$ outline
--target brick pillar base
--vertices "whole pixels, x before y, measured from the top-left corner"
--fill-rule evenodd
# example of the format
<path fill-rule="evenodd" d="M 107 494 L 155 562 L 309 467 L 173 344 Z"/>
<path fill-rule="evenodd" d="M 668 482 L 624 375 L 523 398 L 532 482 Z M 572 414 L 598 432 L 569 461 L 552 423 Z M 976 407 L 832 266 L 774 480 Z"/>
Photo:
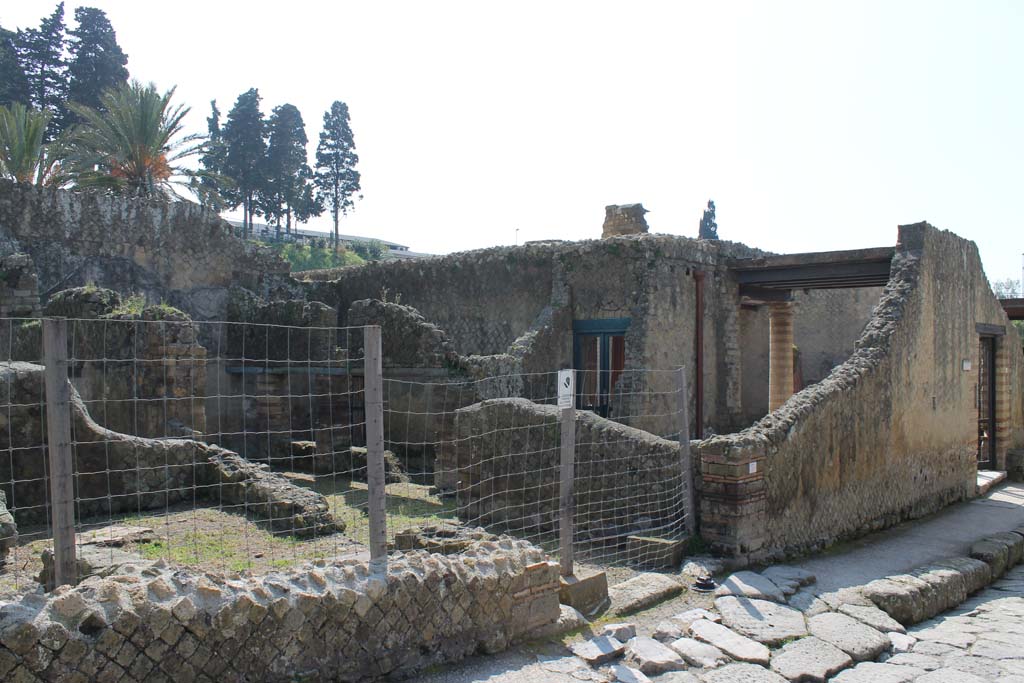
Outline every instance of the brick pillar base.
<path fill-rule="evenodd" d="M 769 304 L 770 341 L 769 396 L 769 412 L 773 411 L 785 403 L 794 392 L 793 351 L 793 303 L 786 302 Z"/>

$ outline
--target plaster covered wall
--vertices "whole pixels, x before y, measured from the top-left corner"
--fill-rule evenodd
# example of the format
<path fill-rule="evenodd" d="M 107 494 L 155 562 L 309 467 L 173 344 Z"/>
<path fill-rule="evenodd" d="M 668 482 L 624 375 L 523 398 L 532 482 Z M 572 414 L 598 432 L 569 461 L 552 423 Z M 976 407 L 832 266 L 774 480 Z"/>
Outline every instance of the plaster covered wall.
<path fill-rule="evenodd" d="M 880 299 L 882 287 L 826 290 L 794 291 L 794 342 L 799 351 L 800 373 L 805 386 L 820 381 L 853 354 L 855 346 Z M 769 359 L 769 326 L 767 306 L 743 307 L 739 312 L 742 373 L 742 410 L 744 423 L 750 424 L 768 413 Z"/>
<path fill-rule="evenodd" d="M 890 280 L 854 354 L 822 381 L 798 393 L 779 409 L 740 433 L 706 440 L 699 446 L 702 474 L 702 535 L 721 551 L 754 559 L 816 548 L 933 511 L 973 493 L 975 484 L 977 425 L 976 403 L 978 340 L 976 322 L 1006 327 L 997 344 L 997 435 L 1001 458 L 1024 437 L 1020 389 L 1024 370 L 1019 337 L 989 289 L 975 244 L 922 223 L 901 227 Z M 963 360 L 972 360 L 972 370 L 964 371 Z"/>

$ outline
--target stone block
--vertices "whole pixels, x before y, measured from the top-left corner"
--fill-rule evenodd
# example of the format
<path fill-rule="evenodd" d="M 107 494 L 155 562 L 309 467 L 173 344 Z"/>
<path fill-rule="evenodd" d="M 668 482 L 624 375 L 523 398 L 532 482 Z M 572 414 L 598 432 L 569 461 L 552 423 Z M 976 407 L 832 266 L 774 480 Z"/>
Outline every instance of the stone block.
<path fill-rule="evenodd" d="M 599 630 L 597 635 L 613 637 L 621 642 L 626 642 L 636 636 L 636 626 L 632 623 L 614 623 L 606 625 Z"/>
<path fill-rule="evenodd" d="M 922 670 L 915 667 L 885 663 L 864 662 L 851 669 L 847 669 L 831 679 L 832 683 L 909 683 L 926 673 Z"/>
<path fill-rule="evenodd" d="M 690 633 L 696 639 L 709 644 L 717 648 L 733 659 L 767 666 L 770 660 L 770 651 L 765 645 L 737 633 L 722 625 L 706 620 L 699 620 L 690 625 Z"/>
<path fill-rule="evenodd" d="M 648 676 L 661 674 L 670 671 L 685 670 L 686 664 L 680 655 L 672 649 L 652 638 L 646 637 L 635 637 L 627 643 L 626 657 L 627 661 Z"/>
<path fill-rule="evenodd" d="M 904 626 L 883 611 L 873 606 L 854 605 L 844 604 L 839 607 L 839 612 L 848 615 L 877 630 L 884 633 L 894 632 L 903 634 L 907 632 Z"/>
<path fill-rule="evenodd" d="M 786 679 L 775 672 L 765 668 L 751 664 L 737 663 L 713 670 L 701 676 L 702 683 L 786 683 Z"/>
<path fill-rule="evenodd" d="M 669 647 L 679 654 L 690 665 L 707 669 L 711 669 L 729 662 L 729 657 L 719 649 L 710 644 L 701 642 L 691 638 L 683 637 L 669 643 Z"/>
<path fill-rule="evenodd" d="M 608 591 L 608 596 L 611 603 L 611 611 L 615 614 L 627 614 L 638 611 L 674 596 L 682 592 L 683 586 L 679 581 L 667 575 L 654 573 L 644 573 L 611 587 Z"/>
<path fill-rule="evenodd" d="M 855 661 L 869 661 L 875 659 L 889 648 L 890 642 L 887 636 L 847 615 L 838 613 L 825 613 L 809 618 L 808 625 L 812 635 L 831 644 L 850 655 Z"/>
<path fill-rule="evenodd" d="M 567 577 L 560 577 L 559 590 L 559 600 L 563 604 L 572 606 L 584 614 L 593 614 L 609 601 L 609 589 L 605 572 L 577 569 L 576 575 Z"/>
<path fill-rule="evenodd" d="M 848 654 L 833 645 L 815 637 L 805 637 L 787 644 L 773 654 L 771 661 L 771 668 L 790 681 L 807 681 L 817 683 L 823 683 L 838 672 L 853 665 L 853 660 Z"/>
<path fill-rule="evenodd" d="M 765 576 L 749 571 L 740 571 L 729 576 L 716 590 L 715 596 L 734 596 L 767 600 L 781 603 L 785 601 L 785 596 L 783 592 L 778 586 Z"/>
<path fill-rule="evenodd" d="M 680 566 L 686 545 L 686 541 L 632 535 L 627 537 L 627 557 L 632 565 L 649 569 L 674 569 Z"/>
<path fill-rule="evenodd" d="M 1001 538 L 988 537 L 973 544 L 970 549 L 969 556 L 987 563 L 991 567 L 993 579 L 1000 577 L 1006 570 L 1009 562 L 1010 552 L 1010 544 Z"/>
<path fill-rule="evenodd" d="M 575 655 L 592 666 L 597 666 L 617 658 L 625 652 L 626 646 L 615 638 L 607 636 L 600 636 L 592 639 L 573 644 L 570 649 Z"/>
<path fill-rule="evenodd" d="M 774 646 L 795 638 L 799 638 L 807 635 L 807 627 L 803 613 L 791 607 L 770 601 L 729 596 L 716 599 L 715 606 L 721 615 L 724 625 L 740 634 L 770 646 Z"/>

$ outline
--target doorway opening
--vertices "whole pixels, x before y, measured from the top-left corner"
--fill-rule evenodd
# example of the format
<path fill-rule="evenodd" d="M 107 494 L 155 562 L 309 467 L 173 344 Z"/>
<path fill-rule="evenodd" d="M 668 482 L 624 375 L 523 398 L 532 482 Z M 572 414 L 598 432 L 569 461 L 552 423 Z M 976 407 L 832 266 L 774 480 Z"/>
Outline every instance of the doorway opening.
<path fill-rule="evenodd" d="M 630 322 L 630 318 L 614 318 L 612 319 L 578 320 L 573 322 L 574 340 L 574 367 L 577 371 L 576 384 L 576 408 L 591 411 L 603 417 L 610 417 L 617 384 L 625 368 L 625 334 Z"/>

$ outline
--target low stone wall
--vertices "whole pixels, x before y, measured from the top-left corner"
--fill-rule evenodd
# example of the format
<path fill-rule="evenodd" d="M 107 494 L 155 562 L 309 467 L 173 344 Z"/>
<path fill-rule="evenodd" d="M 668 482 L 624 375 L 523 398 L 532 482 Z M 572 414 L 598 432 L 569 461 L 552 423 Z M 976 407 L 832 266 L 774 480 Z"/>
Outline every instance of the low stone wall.
<path fill-rule="evenodd" d="M 0 679 L 15 681 L 332 681 L 367 681 L 389 674 L 408 675 L 432 665 L 454 661 L 477 652 L 495 652 L 559 617 L 558 566 L 526 542 L 504 539 L 476 543 L 459 555 L 433 555 L 420 551 L 391 556 L 386 571 L 358 561 L 321 562 L 297 571 L 244 578 L 176 571 L 161 562 L 144 565 L 136 572 L 104 578 L 93 577 L 74 587 L 63 587 L 48 595 L 33 594 L 0 610 Z"/>
<path fill-rule="evenodd" d="M 825 545 L 929 513 L 974 493 L 977 444 L 978 323 L 1006 333 L 996 341 L 997 422 L 995 434 L 1002 464 L 1006 448 L 1021 441 L 1024 416 L 1018 388 L 1024 380 L 1024 366 L 1019 337 L 989 289 L 975 245 L 947 232 L 921 224 L 901 227 L 889 283 L 852 356 L 821 382 L 807 388 L 751 427 L 736 434 L 711 438 L 701 443 L 701 535 L 719 551 L 751 561 L 817 550 Z"/>
<path fill-rule="evenodd" d="M 344 530 L 344 525 L 331 517 L 326 500 L 317 492 L 295 485 L 261 465 L 248 462 L 231 451 L 190 439 L 151 439 L 121 434 L 95 424 L 77 391 L 72 387 L 71 407 L 76 479 L 76 515 L 82 518 L 160 508 L 181 501 L 208 500 L 268 524 L 275 531 L 305 536 Z M 0 487 L 6 492 L 9 505 L 19 525 L 44 524 L 48 518 L 48 484 L 42 419 L 45 407 L 43 367 L 26 363 L 4 363 L 0 365 L 0 395 L 17 398 L 0 414 Z"/>
<path fill-rule="evenodd" d="M 40 304 L 38 288 L 38 280 L 31 257 L 27 254 L 19 253 L 0 257 L 0 317 L 11 317 L 15 318 L 36 317 L 40 316 Z"/>
<path fill-rule="evenodd" d="M 489 400 L 455 411 L 453 439 L 442 444 L 438 473 L 456 482 L 459 515 L 473 524 L 544 534 L 558 530 L 560 445 L 559 408 L 536 404 L 521 398 Z M 575 538 L 581 543 L 624 543 L 629 534 L 679 538 L 685 527 L 683 511 L 688 488 L 683 480 L 679 444 L 580 410 L 576 415 L 575 498 Z"/>

